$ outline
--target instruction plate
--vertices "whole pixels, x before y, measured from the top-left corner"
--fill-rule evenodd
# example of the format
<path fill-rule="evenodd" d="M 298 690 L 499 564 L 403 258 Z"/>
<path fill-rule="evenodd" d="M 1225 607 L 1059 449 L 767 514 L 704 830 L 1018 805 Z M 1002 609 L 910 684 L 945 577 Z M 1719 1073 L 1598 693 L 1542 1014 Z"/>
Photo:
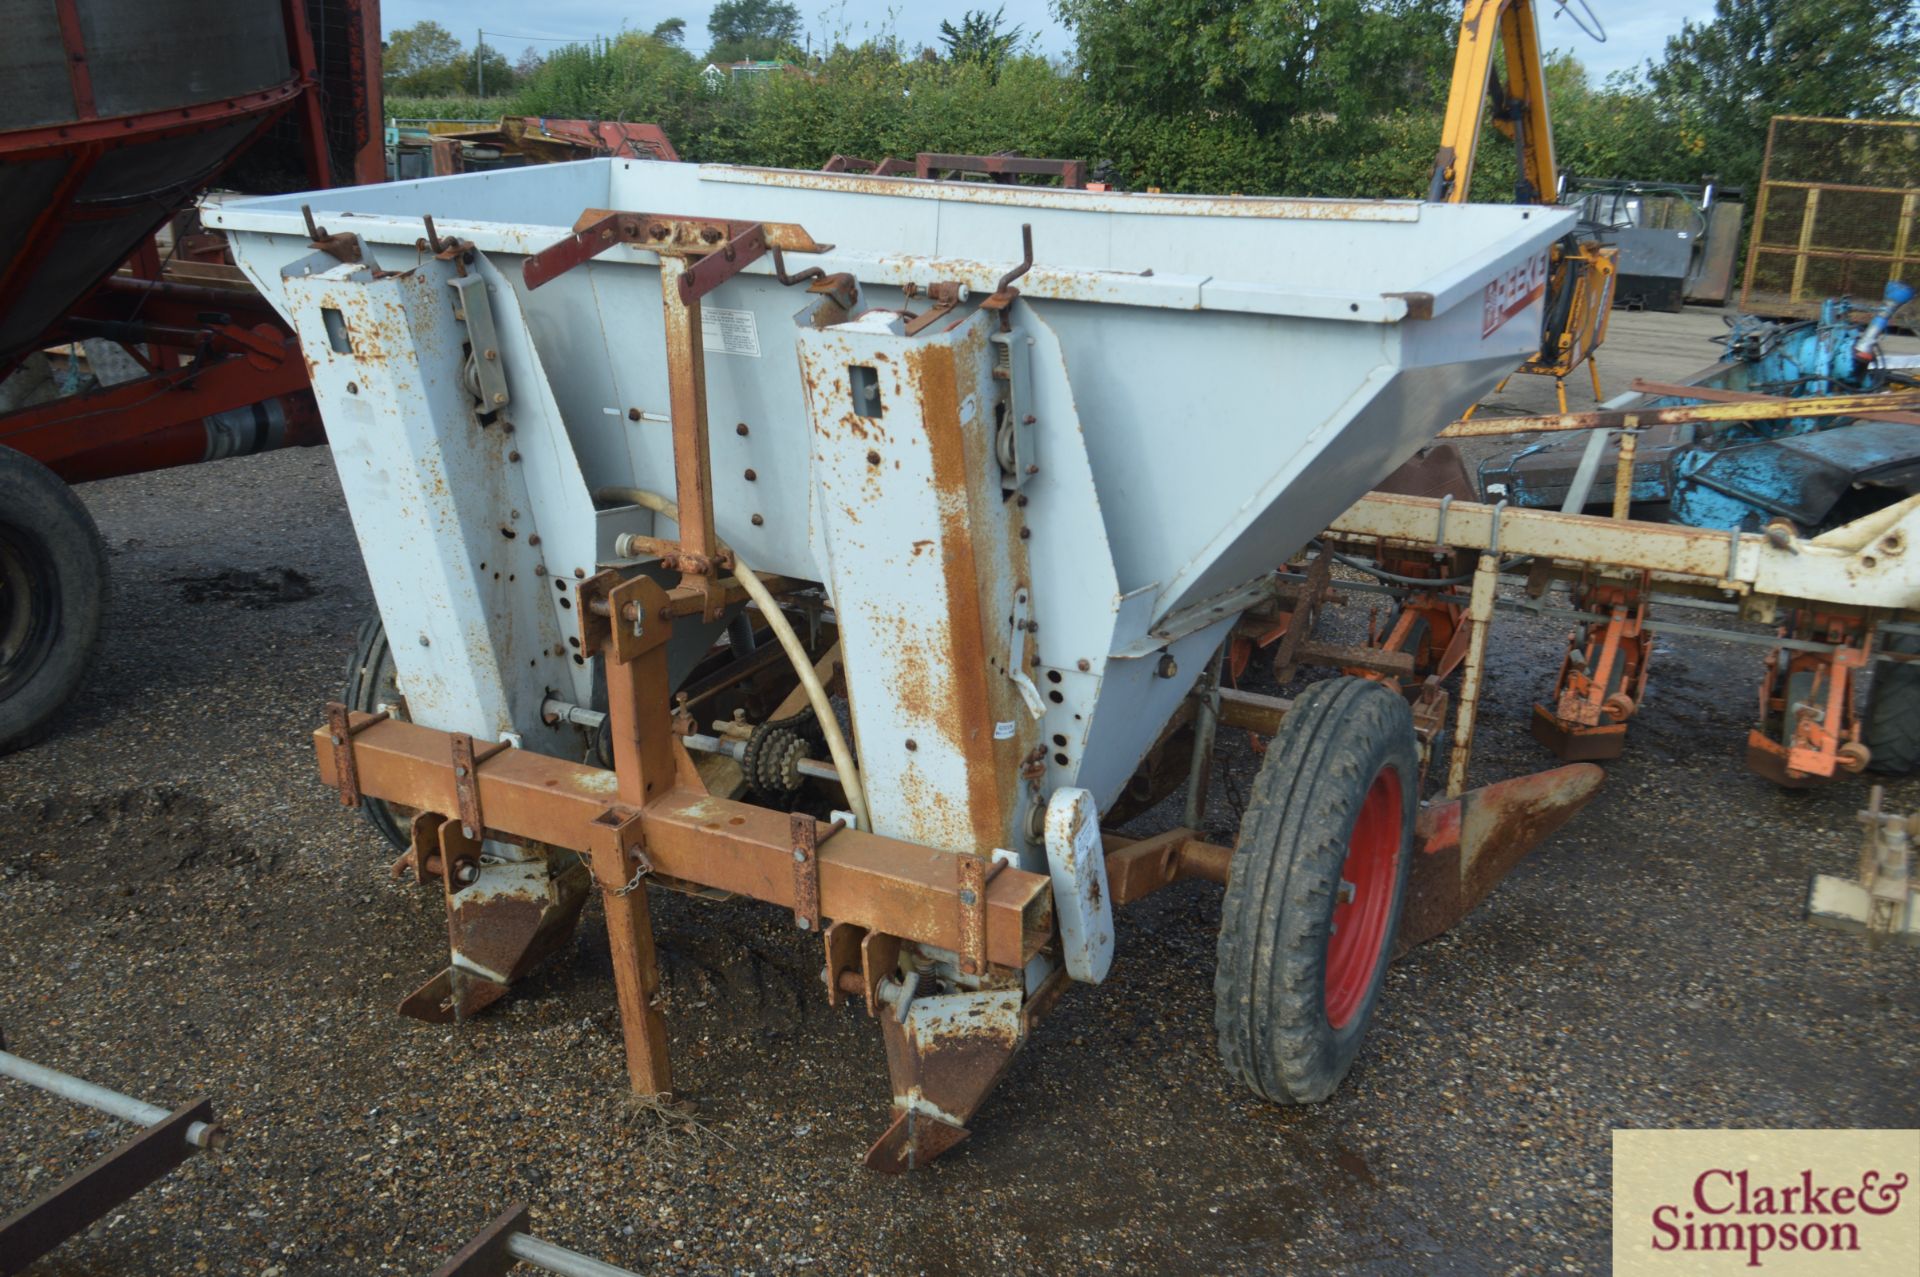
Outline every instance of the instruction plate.
<path fill-rule="evenodd" d="M 701 310 L 703 343 L 705 350 L 757 358 L 762 357 L 755 316 L 752 311 L 703 306 Z"/>

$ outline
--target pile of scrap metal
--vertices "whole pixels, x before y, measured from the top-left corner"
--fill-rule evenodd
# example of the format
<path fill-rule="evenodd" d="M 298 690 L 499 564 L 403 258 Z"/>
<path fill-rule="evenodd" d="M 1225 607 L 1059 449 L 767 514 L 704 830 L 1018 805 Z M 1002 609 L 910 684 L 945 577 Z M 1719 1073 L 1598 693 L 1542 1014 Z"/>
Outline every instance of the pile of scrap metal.
<path fill-rule="evenodd" d="M 1561 202 L 1579 208 L 1581 238 L 1618 249 L 1614 304 L 1629 309 L 1681 310 L 1684 301 L 1722 306 L 1731 294 L 1742 223 L 1741 191 L 1707 182 L 1701 185 L 1567 177 L 1562 181 Z"/>
<path fill-rule="evenodd" d="M 427 132 L 391 131 L 388 164 L 390 178 L 400 179 L 606 157 L 676 161 L 680 158 L 663 131 L 654 124 L 506 115 L 497 122 L 473 127 L 436 128 Z"/>

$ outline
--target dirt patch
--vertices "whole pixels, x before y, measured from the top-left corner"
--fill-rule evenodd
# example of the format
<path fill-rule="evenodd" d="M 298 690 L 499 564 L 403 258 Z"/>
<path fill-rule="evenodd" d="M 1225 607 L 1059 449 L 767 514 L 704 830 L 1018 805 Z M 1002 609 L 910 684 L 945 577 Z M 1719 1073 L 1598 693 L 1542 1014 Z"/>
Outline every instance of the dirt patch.
<path fill-rule="evenodd" d="M 224 569 L 210 574 L 171 577 L 168 582 L 179 587 L 183 599 L 190 604 L 226 603 L 245 610 L 263 610 L 317 597 L 320 591 L 305 574 L 291 568 L 276 568 L 265 570 Z"/>
<path fill-rule="evenodd" d="M 0 807 L 0 825 L 10 832 L 0 851 L 0 878 L 60 883 L 93 894 L 126 894 L 135 888 L 208 876 L 239 869 L 255 873 L 273 868 L 273 856 L 264 857 L 204 798 L 180 789 L 163 787 L 101 796 L 64 796 Z"/>

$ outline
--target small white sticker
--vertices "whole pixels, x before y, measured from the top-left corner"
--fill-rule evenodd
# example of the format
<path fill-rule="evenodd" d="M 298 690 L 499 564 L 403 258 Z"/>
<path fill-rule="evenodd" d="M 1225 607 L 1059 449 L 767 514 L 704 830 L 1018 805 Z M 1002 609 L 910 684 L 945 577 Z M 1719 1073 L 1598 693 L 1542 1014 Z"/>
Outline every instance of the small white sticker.
<path fill-rule="evenodd" d="M 762 357 L 755 316 L 752 311 L 703 306 L 701 311 L 704 346 L 706 350 L 757 358 Z"/>
<path fill-rule="evenodd" d="M 996 740 L 1012 739 L 1015 733 L 1016 723 L 1011 720 L 996 722 L 994 736 Z"/>

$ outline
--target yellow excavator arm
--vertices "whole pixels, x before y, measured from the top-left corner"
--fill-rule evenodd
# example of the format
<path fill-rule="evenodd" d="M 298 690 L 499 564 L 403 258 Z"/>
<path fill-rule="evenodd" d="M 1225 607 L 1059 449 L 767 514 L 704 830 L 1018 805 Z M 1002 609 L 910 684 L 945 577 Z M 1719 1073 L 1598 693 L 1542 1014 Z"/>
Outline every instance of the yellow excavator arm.
<path fill-rule="evenodd" d="M 1519 173 L 1516 203 L 1551 203 L 1556 199 L 1557 180 L 1551 124 L 1537 24 L 1532 0 L 1466 0 L 1441 140 L 1427 198 L 1433 202 L 1463 203 L 1467 200 L 1481 132 L 1483 104 L 1490 107 L 1493 126 L 1516 143 Z M 1495 69 L 1496 48 L 1504 49 L 1507 81 L 1503 86 Z"/>
<path fill-rule="evenodd" d="M 1484 117 L 1516 144 L 1516 203 L 1553 204 L 1558 200 L 1558 177 L 1542 55 L 1533 0 L 1466 0 L 1442 133 L 1427 197 L 1430 202 L 1467 203 Z M 1605 339 L 1616 273 L 1617 249 L 1596 242 L 1567 239 L 1551 248 L 1547 303 L 1540 350 L 1518 371 L 1553 377 L 1561 412 L 1567 411 L 1565 377 L 1583 362 L 1588 363 L 1596 403 L 1602 394 L 1594 353 Z M 1506 81 L 1503 85 L 1496 68 L 1496 49 L 1504 51 Z"/>

